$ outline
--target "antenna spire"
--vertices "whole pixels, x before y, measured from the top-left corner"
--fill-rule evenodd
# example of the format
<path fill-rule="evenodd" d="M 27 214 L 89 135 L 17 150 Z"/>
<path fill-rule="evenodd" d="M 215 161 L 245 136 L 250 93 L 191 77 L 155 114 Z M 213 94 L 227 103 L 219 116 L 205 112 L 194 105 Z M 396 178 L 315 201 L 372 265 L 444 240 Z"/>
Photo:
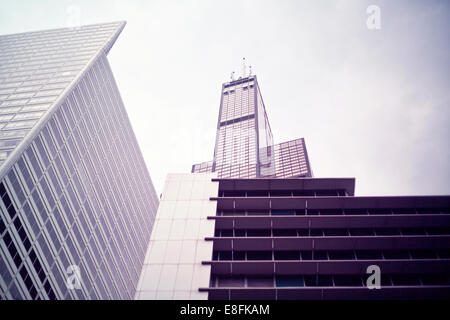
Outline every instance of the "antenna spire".
<path fill-rule="evenodd" d="M 242 77 L 245 78 L 246 76 L 246 63 L 245 58 L 244 56 L 242 63 Z"/>

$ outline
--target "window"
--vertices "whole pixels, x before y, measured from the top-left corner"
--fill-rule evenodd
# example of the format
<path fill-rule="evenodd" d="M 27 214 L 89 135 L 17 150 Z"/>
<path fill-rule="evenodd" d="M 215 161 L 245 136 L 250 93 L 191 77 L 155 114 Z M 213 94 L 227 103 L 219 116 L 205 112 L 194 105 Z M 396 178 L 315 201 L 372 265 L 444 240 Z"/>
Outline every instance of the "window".
<path fill-rule="evenodd" d="M 398 229 L 392 228 L 381 228 L 379 229 L 375 229 L 376 236 L 377 235 L 387 236 L 390 235 L 399 235 L 400 233 Z"/>
<path fill-rule="evenodd" d="M 247 231 L 247 236 L 250 237 L 267 237 L 271 236 L 271 230 L 265 230 L 267 229 L 261 230 L 257 230 L 259 229 L 254 230 L 250 229 L 248 230 Z"/>
<path fill-rule="evenodd" d="M 277 260 L 299 260 L 300 258 L 300 252 L 298 251 L 275 251 L 274 254 L 274 259 Z"/>
<path fill-rule="evenodd" d="M 13 147 L 19 144 L 21 140 L 0 140 L 0 147 L 2 148 L 9 147 Z"/>
<path fill-rule="evenodd" d="M 302 251 L 301 254 L 301 260 L 312 260 L 312 251 Z"/>
<path fill-rule="evenodd" d="M 220 251 L 218 252 L 219 258 L 219 260 L 232 260 L 232 252 L 230 251 Z"/>
<path fill-rule="evenodd" d="M 266 197 L 268 196 L 268 192 L 266 191 L 261 191 L 257 190 L 255 191 L 247 191 L 247 196 L 250 197 Z"/>
<path fill-rule="evenodd" d="M 247 287 L 273 287 L 274 285 L 274 280 L 272 276 L 265 276 L 267 277 L 261 276 L 249 276 L 247 279 Z"/>
<path fill-rule="evenodd" d="M 248 251 L 247 254 L 247 260 L 272 260 L 272 251 Z"/>
<path fill-rule="evenodd" d="M 368 213 L 367 210 L 361 209 L 345 209 L 345 214 L 348 215 L 364 215 Z"/>
<path fill-rule="evenodd" d="M 251 210 L 252 211 L 248 211 L 247 214 L 249 216 L 256 216 L 265 215 L 269 215 L 269 211 L 260 211 L 262 210 L 257 211 Z"/>
<path fill-rule="evenodd" d="M 408 251 L 404 250 L 384 250 L 383 253 L 385 259 L 409 259 L 409 255 Z"/>
<path fill-rule="evenodd" d="M 421 276 L 421 277 L 423 285 L 439 285 L 448 284 L 448 275 L 446 274 L 425 274 Z"/>
<path fill-rule="evenodd" d="M 314 260 L 328 260 L 327 251 L 314 251 L 313 254 Z"/>
<path fill-rule="evenodd" d="M 297 236 L 297 230 L 295 229 L 274 229 L 273 232 L 273 236 L 283 236 L 281 237 L 288 236 Z"/>
<path fill-rule="evenodd" d="M 435 259 L 436 257 L 436 255 L 434 251 L 430 250 L 412 250 L 411 253 L 411 257 L 414 259 Z"/>
<path fill-rule="evenodd" d="M 273 197 L 288 197 L 292 196 L 292 195 L 291 191 L 279 190 L 272 190 L 274 191 L 270 191 L 270 196 Z"/>
<path fill-rule="evenodd" d="M 290 215 L 295 215 L 295 211 L 293 210 L 273 210 L 272 209 L 271 214 L 275 216 Z"/>
<path fill-rule="evenodd" d="M 373 229 L 365 228 L 359 228 L 357 229 L 350 229 L 349 231 L 351 236 L 370 236 L 374 234 L 374 233 Z"/>
<path fill-rule="evenodd" d="M 325 229 L 324 232 L 325 236 L 346 236 L 347 234 L 347 229 Z"/>
<path fill-rule="evenodd" d="M 334 275 L 334 280 L 335 286 L 362 286 L 362 280 L 361 276 L 357 275 Z"/>
<path fill-rule="evenodd" d="M 356 255 L 357 259 L 363 260 L 380 259 L 382 258 L 381 252 L 380 251 L 372 250 L 365 250 L 361 251 L 356 251 Z"/>
<path fill-rule="evenodd" d="M 331 260 L 352 260 L 354 259 L 354 255 L 353 251 L 349 250 L 343 250 L 341 251 L 329 251 L 328 253 Z"/>
<path fill-rule="evenodd" d="M 245 285 L 245 278 L 243 277 L 219 277 L 217 278 L 218 282 L 218 287 L 244 287 Z"/>
<path fill-rule="evenodd" d="M 222 229 L 224 230 L 220 230 L 220 236 L 225 237 L 233 237 L 233 229 Z"/>
<path fill-rule="evenodd" d="M 244 251 L 234 251 L 233 254 L 233 260 L 236 260 L 241 261 L 246 259 L 246 252 Z"/>
<path fill-rule="evenodd" d="M 294 275 L 295 276 L 289 275 L 277 275 L 276 278 L 276 287 L 302 287 L 305 285 L 303 277 Z"/>
<path fill-rule="evenodd" d="M 425 229 L 421 228 L 404 228 L 406 229 L 402 229 L 402 234 L 405 235 L 425 235 Z"/>
<path fill-rule="evenodd" d="M 400 274 L 396 275 L 392 275 L 391 278 L 394 285 L 400 285 L 398 286 L 405 285 L 420 285 L 420 281 L 418 276 L 417 275 L 409 274 Z"/>
<path fill-rule="evenodd" d="M 342 210 L 336 209 L 321 209 L 320 211 L 320 215 L 342 215 Z"/>

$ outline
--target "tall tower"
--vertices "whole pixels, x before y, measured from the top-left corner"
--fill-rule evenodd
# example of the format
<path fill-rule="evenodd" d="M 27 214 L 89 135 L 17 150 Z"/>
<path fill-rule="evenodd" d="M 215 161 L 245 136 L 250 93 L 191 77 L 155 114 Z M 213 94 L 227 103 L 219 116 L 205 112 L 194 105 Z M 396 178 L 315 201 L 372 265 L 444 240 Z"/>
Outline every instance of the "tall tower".
<path fill-rule="evenodd" d="M 85 26 L 0 36 L 0 299 L 125 299 L 133 297 L 141 269 L 159 201 L 133 132 L 107 59 L 107 54 L 125 25 L 125 21 Z"/>
<path fill-rule="evenodd" d="M 219 177 L 241 177 L 245 178 L 256 177 L 263 175 L 273 175 L 275 167 L 273 149 L 273 141 L 272 134 L 257 80 L 256 76 L 249 76 L 222 85 L 221 98 L 213 165 L 213 171 L 217 171 Z"/>
<path fill-rule="evenodd" d="M 222 178 L 297 177 L 311 177 L 312 173 L 307 154 L 305 143 L 303 138 L 275 145 L 261 92 L 256 75 L 246 75 L 244 64 L 242 77 L 236 80 L 232 80 L 222 85 L 217 131 L 213 161 L 193 165 L 192 173 L 211 172 L 217 172 L 217 177 Z"/>

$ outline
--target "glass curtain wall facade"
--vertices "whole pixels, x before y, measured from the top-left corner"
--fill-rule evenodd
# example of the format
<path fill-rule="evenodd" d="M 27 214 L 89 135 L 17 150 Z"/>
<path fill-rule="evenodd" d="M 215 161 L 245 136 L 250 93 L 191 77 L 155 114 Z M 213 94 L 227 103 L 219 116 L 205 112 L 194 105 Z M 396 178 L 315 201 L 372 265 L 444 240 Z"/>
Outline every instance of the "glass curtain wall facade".
<path fill-rule="evenodd" d="M 0 114 L 9 115 L 9 120 L 1 125 L 0 138 L 4 142 L 14 137 L 14 142 L 3 148 L 4 156 L 0 169 L 0 299 L 130 299 L 134 296 L 159 201 L 133 132 L 106 56 L 125 24 L 125 22 L 69 28 L 4 36 L 0 36 Z M 80 288 L 70 289 L 66 284 L 71 265 L 80 270 Z M 39 116 L 28 116 L 35 112 L 40 112 Z"/>
<path fill-rule="evenodd" d="M 278 144 L 273 147 L 273 151 L 275 155 L 275 164 L 276 172 L 275 176 L 278 178 L 301 177 L 311 177 L 313 174 L 308 157 L 308 154 L 305 143 L 304 138 L 300 138 Z"/>
<path fill-rule="evenodd" d="M 292 152 L 289 158 L 284 157 L 284 153 L 287 149 L 280 153 L 280 145 L 275 145 L 266 110 L 256 76 L 254 75 L 231 81 L 222 85 L 216 141 L 213 160 L 193 165 L 191 173 L 217 172 L 218 178 L 243 178 L 312 176 L 304 139 L 298 139 L 302 147 L 295 150 L 299 152 Z"/>
<path fill-rule="evenodd" d="M 232 177 L 256 177 L 258 170 L 258 143 L 256 115 L 256 104 L 255 97 L 257 93 L 256 78 L 250 77 L 251 78 L 242 79 L 229 83 L 223 85 L 221 103 L 219 114 L 216 143 L 214 155 L 213 170 L 217 172 L 219 177 L 225 176 Z"/>

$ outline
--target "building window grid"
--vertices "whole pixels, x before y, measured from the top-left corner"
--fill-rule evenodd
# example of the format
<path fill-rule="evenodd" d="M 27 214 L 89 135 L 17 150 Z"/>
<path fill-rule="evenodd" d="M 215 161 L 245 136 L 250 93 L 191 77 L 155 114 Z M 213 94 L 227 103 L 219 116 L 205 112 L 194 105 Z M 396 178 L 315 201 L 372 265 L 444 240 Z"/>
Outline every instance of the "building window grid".
<path fill-rule="evenodd" d="M 340 228 L 290 228 L 292 229 L 280 228 L 254 229 L 230 228 L 216 228 L 215 233 L 215 237 L 225 238 L 240 237 L 293 237 L 291 238 L 300 237 L 355 237 L 368 236 L 372 237 L 377 236 L 387 236 L 391 237 L 414 236 L 443 235 L 450 233 L 450 229 L 438 227 L 416 228 L 417 227 L 403 228 L 399 227 L 387 228 L 360 228 L 356 227 L 352 228 L 346 227 Z M 411 255 L 408 259 L 414 259 Z"/>
<path fill-rule="evenodd" d="M 356 209 L 348 208 L 336 208 L 331 210 L 323 209 L 297 209 L 281 210 L 287 213 L 285 214 L 275 214 L 278 215 L 302 216 L 309 215 L 319 216 L 342 215 L 360 216 L 381 215 L 390 216 L 394 214 L 403 214 L 396 208 L 390 208 L 360 208 Z M 450 211 L 440 208 L 427 209 L 415 208 L 411 208 L 402 213 L 404 214 L 413 215 L 442 214 L 449 214 Z M 238 210 L 217 210 L 217 216 L 255 216 L 254 211 L 244 210 Z M 272 216 L 271 212 L 276 210 L 271 211 L 269 208 L 263 209 L 257 211 L 259 216 Z M 314 193 L 307 195 L 302 195 L 297 197 L 318 197 Z M 339 196 L 349 196 L 343 191 L 341 191 Z M 219 190 L 219 196 L 223 198 L 223 196 Z M 268 196 L 264 195 L 263 197 L 267 198 Z"/>
<path fill-rule="evenodd" d="M 13 285 L 14 281 L 17 281 L 17 273 L 16 273 L 14 278 L 12 278 L 13 281 L 9 284 L 12 285 Z M 30 252 L 34 249 L 33 248 L 36 250 L 38 250 L 38 244 L 36 244 L 36 245 L 32 247 Z M 24 251 L 25 253 L 24 249 L 23 249 L 19 251 L 18 250 L 17 255 L 19 255 L 19 252 L 22 252 L 22 255 Z M 27 257 L 26 255 L 22 260 L 23 261 L 25 261 Z M 19 246 L 19 248 L 23 248 L 21 243 Z M 18 270 L 19 268 L 21 266 L 18 266 Z M 11 230 L 12 232 L 12 229 Z"/>

